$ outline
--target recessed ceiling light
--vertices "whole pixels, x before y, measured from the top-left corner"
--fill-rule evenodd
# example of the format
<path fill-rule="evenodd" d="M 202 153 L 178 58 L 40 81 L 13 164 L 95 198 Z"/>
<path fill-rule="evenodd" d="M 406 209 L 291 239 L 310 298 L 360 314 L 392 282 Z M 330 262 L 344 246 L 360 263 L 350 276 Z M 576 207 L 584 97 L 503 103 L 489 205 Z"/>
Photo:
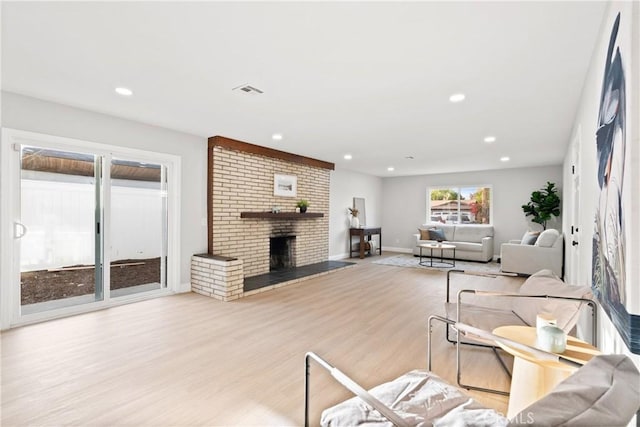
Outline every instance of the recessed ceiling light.
<path fill-rule="evenodd" d="M 350 154 L 346 154 L 343 156 L 345 160 L 350 160 L 352 159 L 352 155 Z"/>
<path fill-rule="evenodd" d="M 408 155 L 410 156 L 405 156 L 405 159 L 413 160 L 414 158 L 415 157 Z"/>
<path fill-rule="evenodd" d="M 494 136 L 488 136 L 484 138 L 484 142 L 487 143 L 492 143 L 496 141 L 496 137 Z"/>
<path fill-rule="evenodd" d="M 457 93 L 450 96 L 449 100 L 454 103 L 460 102 L 464 100 L 465 99 L 465 95 L 461 93 Z"/>
<path fill-rule="evenodd" d="M 500 161 L 504 162 L 508 162 L 510 159 L 510 157 L 506 156 L 504 156 L 500 158 Z"/>
<path fill-rule="evenodd" d="M 134 93 L 133 92 L 131 89 L 124 87 L 117 87 L 116 89 L 115 87 L 115 92 L 123 96 L 130 96 Z"/>
<path fill-rule="evenodd" d="M 388 166 L 387 171 L 391 172 L 395 170 L 395 168 L 393 167 L 389 167 Z"/>
<path fill-rule="evenodd" d="M 282 140 L 283 139 L 283 135 L 279 133 L 275 133 L 272 135 L 272 139 L 278 141 Z"/>

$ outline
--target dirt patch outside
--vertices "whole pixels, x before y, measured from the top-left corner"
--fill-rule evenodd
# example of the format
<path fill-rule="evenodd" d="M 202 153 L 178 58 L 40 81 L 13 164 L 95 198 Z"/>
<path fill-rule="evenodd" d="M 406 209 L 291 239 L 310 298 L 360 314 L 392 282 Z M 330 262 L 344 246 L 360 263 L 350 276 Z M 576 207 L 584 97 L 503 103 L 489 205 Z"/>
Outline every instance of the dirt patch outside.
<path fill-rule="evenodd" d="M 25 305 L 77 296 L 87 295 L 95 293 L 95 267 L 76 269 L 63 269 L 55 271 L 43 270 L 21 273 L 21 305 Z M 136 260 L 121 260 L 114 262 L 111 266 L 111 289 L 120 289 L 145 284 L 160 282 L 161 263 L 159 258 Z"/>

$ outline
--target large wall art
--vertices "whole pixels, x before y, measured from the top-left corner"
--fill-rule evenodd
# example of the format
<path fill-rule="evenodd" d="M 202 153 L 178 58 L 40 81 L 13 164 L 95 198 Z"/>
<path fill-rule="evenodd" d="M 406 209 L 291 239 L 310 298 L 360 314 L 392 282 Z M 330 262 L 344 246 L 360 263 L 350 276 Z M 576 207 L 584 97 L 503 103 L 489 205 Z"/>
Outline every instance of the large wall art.
<path fill-rule="evenodd" d="M 630 74 L 632 29 L 630 16 L 621 16 L 619 11 L 607 25 L 610 30 L 607 51 L 596 53 L 606 55 L 601 88 L 595 141 L 598 191 L 592 247 L 592 288 L 601 305 L 632 352 L 640 354 L 640 316 L 629 313 L 629 295 L 636 295 L 628 287 L 640 287 L 640 281 L 632 273 L 632 241 L 635 224 L 631 224 L 637 214 L 632 207 L 633 199 L 638 197 L 638 184 L 632 180 L 631 168 L 638 168 L 639 164 L 633 164 L 631 126 L 637 126 L 637 119 L 629 112 L 632 80 Z"/>

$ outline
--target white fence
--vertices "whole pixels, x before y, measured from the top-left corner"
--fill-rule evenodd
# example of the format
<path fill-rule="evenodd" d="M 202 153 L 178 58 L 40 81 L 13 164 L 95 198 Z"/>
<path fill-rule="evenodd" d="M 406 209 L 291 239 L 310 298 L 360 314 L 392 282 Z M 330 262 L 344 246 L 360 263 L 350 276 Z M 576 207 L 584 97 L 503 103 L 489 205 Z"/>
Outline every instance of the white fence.
<path fill-rule="evenodd" d="M 75 265 L 93 265 L 95 256 L 94 246 L 95 238 L 94 230 L 95 218 L 95 194 L 92 179 L 87 178 L 71 182 L 23 179 L 21 193 L 21 221 L 27 228 L 27 233 L 21 240 L 21 271 L 31 271 Z M 162 254 L 163 228 L 163 199 L 158 183 L 114 180 L 114 184 L 111 189 L 111 260 L 156 258 Z"/>

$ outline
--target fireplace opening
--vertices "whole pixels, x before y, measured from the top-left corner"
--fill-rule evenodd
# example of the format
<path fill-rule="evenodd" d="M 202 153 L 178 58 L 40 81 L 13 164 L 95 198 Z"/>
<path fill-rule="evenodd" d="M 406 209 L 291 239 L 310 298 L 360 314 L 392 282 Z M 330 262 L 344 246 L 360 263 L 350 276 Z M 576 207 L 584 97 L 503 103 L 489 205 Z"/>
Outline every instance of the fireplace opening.
<path fill-rule="evenodd" d="M 295 236 L 283 236 L 279 237 L 270 237 L 270 271 L 284 270 L 294 268 L 295 266 L 294 252 Z"/>

